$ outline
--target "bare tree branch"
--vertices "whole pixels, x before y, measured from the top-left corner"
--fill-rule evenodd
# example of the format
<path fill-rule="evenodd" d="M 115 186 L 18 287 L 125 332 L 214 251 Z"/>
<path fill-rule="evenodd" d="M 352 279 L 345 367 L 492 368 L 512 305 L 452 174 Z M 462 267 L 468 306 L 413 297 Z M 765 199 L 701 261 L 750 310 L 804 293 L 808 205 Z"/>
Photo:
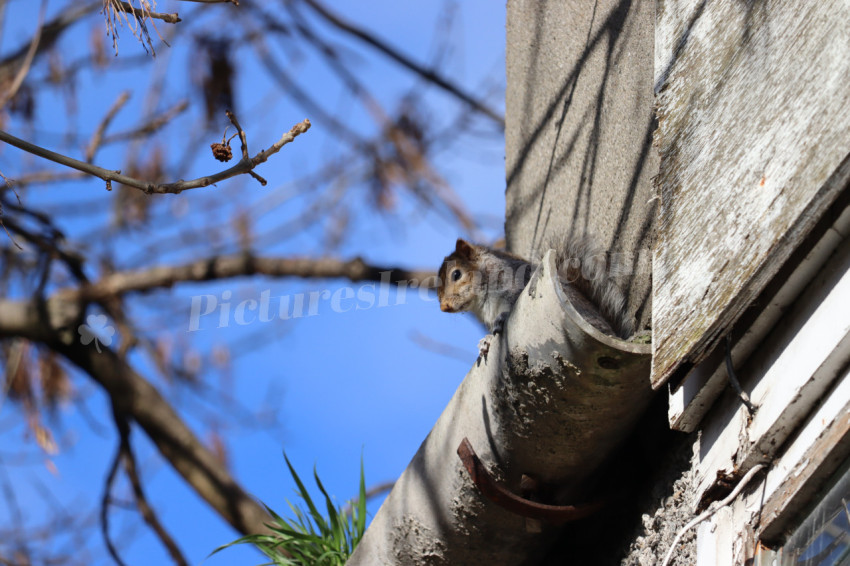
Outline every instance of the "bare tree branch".
<path fill-rule="evenodd" d="M 487 116 L 504 129 L 504 118 L 501 114 L 490 108 L 440 75 L 435 70 L 425 68 L 397 50 L 368 32 L 344 20 L 330 11 L 316 0 L 302 0 L 318 14 L 335 27 L 361 40 L 375 48 L 405 67 L 459 99 L 475 110 Z"/>
<path fill-rule="evenodd" d="M 161 13 L 149 11 L 143 11 L 134 7 L 130 3 L 123 1 L 113 2 L 113 6 L 118 7 L 123 11 L 132 15 L 137 19 L 144 17 L 159 19 L 167 23 L 174 24 L 179 23 L 181 20 L 176 13 Z"/>
<path fill-rule="evenodd" d="M 125 432 L 119 427 L 119 444 L 117 448 L 104 483 L 104 488 L 101 500 L 100 517 L 101 532 L 108 552 L 118 566 L 126 566 L 114 545 L 109 533 L 109 509 L 111 498 L 111 492 L 112 488 L 124 450 L 124 444 Z M 124 427 L 130 426 L 124 421 Z"/>
<path fill-rule="evenodd" d="M 304 112 L 330 133 L 330 161 L 308 169 L 296 162 L 296 176 L 278 188 L 234 203 L 232 190 L 205 191 L 193 199 L 151 200 L 138 192 L 163 194 L 203 187 L 243 173 L 259 178 L 259 166 L 310 126 L 309 120 L 296 125 L 273 146 L 257 154 L 260 138 L 249 141 L 236 116 L 228 115 L 242 146 L 229 163 L 210 165 L 208 171 L 227 170 L 191 181 L 196 155 L 207 148 L 202 129 L 191 127 L 192 116 L 181 114 L 182 134 L 167 140 L 173 117 L 187 109 L 187 101 L 175 102 L 174 68 L 167 60 L 141 73 L 134 62 L 150 57 L 110 59 L 98 10 L 105 0 L 65 1 L 34 42 L 34 16 L 28 33 L 0 61 L 0 84 L 9 85 L 16 76 L 23 77 L 8 130 L 23 134 L 30 119 L 43 126 L 21 140 L 0 131 L 0 151 L 3 141 L 60 165 L 35 160 L 40 171 L 24 172 L 31 159 L 17 165 L 15 186 L 64 180 L 97 178 L 127 185 L 117 194 L 94 193 L 84 198 L 70 183 L 47 194 L 21 192 L 25 201 L 14 204 L 12 190 L 0 188 L 0 201 L 12 235 L 24 247 L 18 254 L 8 242 L 0 247 L 0 302 L 0 340 L 27 343 L 61 361 L 62 367 L 80 378 L 74 385 L 79 414 L 86 418 L 90 409 L 82 401 L 103 390 L 117 406 L 128 430 L 137 425 L 152 441 L 156 456 L 169 463 L 215 512 L 244 534 L 265 532 L 266 512 L 239 485 L 203 433 L 241 426 L 256 414 L 286 418 L 271 397 L 259 407 L 243 408 L 232 384 L 234 358 L 270 342 L 270 334 L 255 329 L 203 353 L 197 339 L 175 330 L 186 293 L 167 293 L 177 284 L 245 277 L 346 279 L 339 286 L 361 281 L 433 289 L 434 272 L 379 266 L 360 258 L 256 257 L 266 241 L 282 252 L 283 236 L 322 231 L 326 249 L 335 249 L 362 219 L 393 210 L 433 211 L 457 219 L 449 188 L 437 173 L 432 140 L 436 121 L 415 106 L 446 90 L 430 88 L 428 73 L 452 79 L 430 58 L 418 61 L 419 76 L 406 70 L 418 63 L 400 54 L 398 70 L 429 91 L 396 96 L 402 103 L 396 116 L 391 104 L 381 110 L 376 129 L 354 129 L 345 117 L 351 97 L 345 95 L 343 112 L 331 109 L 319 94 L 322 85 L 306 85 L 287 64 L 310 36 L 298 32 L 292 21 L 306 22 L 316 38 L 305 48 L 329 59 L 333 77 L 374 109 L 386 99 L 373 97 L 372 86 L 350 70 L 340 46 L 325 40 L 349 38 L 303 6 L 296 21 L 287 19 L 287 4 L 267 3 L 270 18 L 257 19 L 245 1 L 239 13 L 198 6 L 198 12 L 241 15 L 228 32 L 255 47 L 261 63 L 275 81 L 267 94 L 252 91 L 241 104 L 252 112 L 265 112 L 280 99 L 280 84 L 289 91 L 284 98 L 316 109 Z M 93 505 L 84 541 L 49 543 L 73 550 L 54 556 L 81 564 L 92 562 L 84 546 L 95 544 L 98 559 L 110 561 L 97 534 L 99 511 L 109 514 L 103 527 L 123 554 L 126 531 L 115 506 L 138 509 L 132 529 L 144 518 L 180 565 L 180 532 L 163 530 L 164 510 L 151 509 L 153 484 L 128 447 L 116 457 L 130 484 L 112 479 L 79 496 Z M 120 127 L 118 113 L 131 111 L 123 95 L 81 132 L 70 119 L 63 134 L 60 123 L 43 121 L 56 92 L 64 96 L 70 118 L 96 85 L 80 69 L 90 69 L 93 77 L 115 71 L 149 93 L 135 119 Z M 120 339 L 109 349 L 80 344 L 79 327 L 94 310 L 107 314 Z M 492 104 L 486 90 L 455 83 L 472 95 L 456 106 L 470 124 L 493 124 L 481 116 L 474 103 Z M 156 30 L 159 16 L 139 10 L 137 0 L 107 0 L 130 30 L 140 17 Z M 184 16 L 184 26 L 163 28 L 162 36 L 195 26 L 199 35 L 212 33 L 223 24 Z M 121 142 L 128 160 L 149 154 L 149 161 L 130 164 L 105 159 L 107 145 Z M 189 60 L 191 80 L 199 63 L 183 41 L 161 54 Z M 354 48 L 386 60 L 385 51 L 397 48 L 378 39 L 367 48 L 355 40 Z M 45 528 L 44 540 L 31 541 L 30 549 L 58 540 L 57 529 Z M 138 356 L 149 358 L 161 381 L 134 364 Z M 466 133 L 466 122 L 453 129 L 453 143 Z M 239 4 L 238 0 L 181 0 L 186 2 Z M 141 248 L 128 257 L 125 243 Z M 197 395 L 171 397 L 187 388 Z M 173 384 L 174 389 L 158 391 L 159 383 Z M 168 174 L 160 155 L 178 156 L 168 160 Z M 67 149 L 48 140 L 62 137 Z M 132 486 L 136 504 L 124 492 Z M 123 171 L 97 167 L 111 163 Z M 375 199 L 361 207 L 358 198 Z M 131 62 L 134 75 L 124 74 Z M 259 420 L 250 426 L 270 426 Z"/>
<path fill-rule="evenodd" d="M 175 24 L 181 21 L 177 14 L 165 14 L 153 12 L 148 2 L 143 0 L 138 8 L 134 7 L 131 3 L 120 0 L 103 0 L 103 8 L 101 12 L 105 15 L 106 33 L 112 37 L 114 53 L 118 55 L 118 29 L 122 22 L 126 23 L 132 34 L 139 40 L 145 51 L 154 56 L 156 55 L 151 36 L 147 26 L 148 20 L 162 42 L 168 45 L 156 27 L 154 19 L 159 19 L 171 24 Z M 130 25 L 130 16 L 135 20 L 135 26 Z"/>
<path fill-rule="evenodd" d="M 271 77 L 280 84 L 282 88 L 286 90 L 294 100 L 303 106 L 310 114 L 315 116 L 324 126 L 332 130 L 334 134 L 346 139 L 355 147 L 365 150 L 369 150 L 369 142 L 351 129 L 324 109 L 306 92 L 292 76 L 285 71 L 283 67 L 272 55 L 267 47 L 258 39 L 254 44 L 255 50 L 260 61 L 264 66 Z"/>
<path fill-rule="evenodd" d="M 60 299 L 45 301 L 0 301 L 0 337 L 17 336 L 40 342 L 63 356 L 87 374 L 107 392 L 118 411 L 139 424 L 163 456 L 197 493 L 240 533 L 251 534 L 266 532 L 265 524 L 270 518 L 261 505 L 248 495 L 181 419 L 166 399 L 143 377 L 123 359 L 105 345 L 100 345 L 100 350 L 80 343 L 73 327 L 57 326 L 63 318 L 55 310 L 70 307 L 66 301 Z"/>
<path fill-rule="evenodd" d="M 0 0 L 0 29 L 4 29 L 5 17 L 5 13 L 6 5 L 8 0 Z"/>
<path fill-rule="evenodd" d="M 86 150 L 86 162 L 91 163 L 97 151 L 102 144 L 104 132 L 115 116 L 126 103 L 129 100 L 130 92 L 125 90 L 119 96 L 113 104 L 98 126 Z"/>
<path fill-rule="evenodd" d="M 32 62 L 35 56 L 41 37 L 44 17 L 46 10 L 47 0 L 42 0 L 41 8 L 39 12 L 37 28 L 35 33 L 32 39 L 21 66 L 11 84 L 6 90 L 0 98 L 0 108 L 3 108 L 16 94 L 23 82 L 31 67 Z"/>
<path fill-rule="evenodd" d="M 194 262 L 183 266 L 109 275 L 96 284 L 71 293 L 79 293 L 76 301 L 64 291 L 46 301 L 0 301 L 0 337 L 16 336 L 42 342 L 84 371 L 106 390 L 120 412 L 137 422 L 155 444 L 162 455 L 210 505 L 239 531 L 245 534 L 263 532 L 268 517 L 263 509 L 241 489 L 208 449 L 198 440 L 158 391 L 123 359 L 103 345 L 100 353 L 77 342 L 73 323 L 82 317 L 82 301 L 170 286 L 179 281 L 199 281 L 259 273 L 269 275 L 329 278 L 346 277 L 352 281 L 369 280 L 396 282 L 414 280 L 432 285 L 431 272 L 386 269 L 368 265 L 359 258 L 348 261 L 275 258 L 255 258 L 248 253 Z"/>
<path fill-rule="evenodd" d="M 7 180 L 10 185 L 16 187 L 21 187 L 29 185 L 55 183 L 78 180 L 88 178 L 83 172 L 75 171 L 65 171 L 59 172 L 47 170 L 43 170 L 23 175 L 22 176 Z"/>
<path fill-rule="evenodd" d="M 158 131 L 175 117 L 187 109 L 189 105 L 188 101 L 184 99 L 180 101 L 170 108 L 166 110 L 161 114 L 152 118 L 142 125 L 130 130 L 109 135 L 103 138 L 102 145 L 106 145 L 122 141 L 143 138 L 145 138 Z"/>
<path fill-rule="evenodd" d="M 83 5 L 78 5 L 64 11 L 58 16 L 43 26 L 39 43 L 36 52 L 36 57 L 46 52 L 57 40 L 66 29 L 84 17 L 96 11 L 102 4 L 101 0 L 97 0 Z M 0 84 L 6 82 L 12 74 L 16 74 L 29 49 L 29 46 L 23 46 L 0 61 Z"/>
<path fill-rule="evenodd" d="M 220 172 L 188 181 L 179 181 L 171 183 L 158 183 L 143 181 L 121 174 L 120 171 L 110 170 L 56 153 L 11 135 L 0 130 L 0 140 L 35 155 L 84 172 L 100 178 L 107 182 L 107 189 L 111 191 L 111 185 L 113 181 L 141 190 L 148 194 L 178 194 L 186 190 L 205 187 L 235 176 L 249 173 L 258 165 L 266 161 L 286 144 L 290 143 L 299 135 L 310 129 L 310 121 L 306 119 L 294 126 L 269 148 L 260 152 L 252 158 L 240 160 L 235 166 Z"/>
<path fill-rule="evenodd" d="M 66 249 L 56 242 L 64 237 L 49 221 L 45 222 L 39 213 L 31 213 L 32 217 L 41 220 L 48 231 L 48 235 L 40 234 L 26 228 L 12 218 L 5 217 L 4 224 L 8 229 L 17 234 L 38 248 L 48 257 L 58 257 L 65 265 L 75 278 L 81 281 L 87 280 L 82 267 L 85 259 L 75 251 Z M 21 212 L 27 209 L 11 204 L 6 205 Z"/>
<path fill-rule="evenodd" d="M 358 257 L 349 260 L 325 259 L 256 257 L 249 253 L 225 256 L 214 256 L 178 266 L 162 266 L 138 271 L 118 272 L 108 275 L 96 283 L 73 290 L 60 292 L 64 300 L 99 301 L 133 292 L 141 292 L 170 287 L 179 282 L 198 282 L 259 274 L 276 277 L 291 277 L 324 279 L 343 278 L 355 282 L 362 281 L 413 282 L 433 289 L 435 272 L 424 270 L 410 270 L 370 265 Z"/>
<path fill-rule="evenodd" d="M 136 271 L 118 272 L 106 276 L 94 284 L 83 283 L 81 287 L 60 290 L 42 302 L 31 300 L 18 301 L 0 299 L 0 337 L 21 337 L 40 342 L 49 342 L 52 332 L 64 329 L 75 330 L 75 324 L 82 320 L 85 304 L 91 302 L 102 303 L 132 292 L 143 292 L 170 287 L 177 283 L 206 281 L 259 274 L 277 277 L 317 278 L 321 279 L 344 278 L 353 281 L 372 281 L 396 284 L 404 282 L 407 286 L 431 289 L 436 288 L 436 274 L 431 271 L 402 269 L 369 265 L 359 257 L 349 260 L 327 259 L 257 257 L 247 253 L 226 256 L 214 256 L 179 266 L 159 267 Z"/>
<path fill-rule="evenodd" d="M 124 467 L 131 484 L 136 502 L 136 506 L 147 524 L 151 527 L 166 548 L 173 561 L 179 566 L 188 566 L 188 563 L 173 538 L 166 530 L 154 512 L 145 495 L 130 442 L 130 434 L 131 430 L 129 424 L 124 419 L 124 425 L 121 429 L 121 437 Z M 116 420 L 124 417 L 115 415 Z"/>
<path fill-rule="evenodd" d="M 91 347 L 86 347 L 78 343 L 67 344 L 54 342 L 49 345 L 84 371 L 105 389 L 119 409 L 138 423 L 157 447 L 160 453 L 193 488 L 202 497 L 227 521 L 238 531 L 244 534 L 265 533 L 265 523 L 269 521 L 269 517 L 261 505 L 247 494 L 200 441 L 177 414 L 165 398 L 144 378 L 110 349 L 102 346 L 102 353 Z"/>
<path fill-rule="evenodd" d="M 395 481 L 391 480 L 389 481 L 385 481 L 372 486 L 366 490 L 365 496 L 367 501 L 374 498 L 382 495 L 391 491 L 395 484 Z M 343 506 L 341 513 L 343 515 L 348 515 L 359 503 L 359 495 Z"/>
<path fill-rule="evenodd" d="M 231 3 L 237 6 L 239 5 L 239 4 L 238 0 L 180 0 L 183 1 L 193 2 L 200 3 Z"/>
<path fill-rule="evenodd" d="M 418 197 L 425 201 L 435 198 L 445 206 L 453 219 L 459 221 L 463 227 L 474 235 L 477 229 L 474 221 L 462 205 L 450 185 L 436 172 L 421 144 L 411 139 L 409 134 L 388 116 L 378 101 L 339 58 L 332 46 L 321 39 L 300 16 L 296 9 L 291 11 L 296 22 L 296 28 L 307 41 L 315 46 L 318 52 L 328 63 L 354 94 L 358 96 L 380 126 L 386 138 L 393 144 L 403 169 L 415 174 L 416 178 L 426 178 L 430 183 L 429 190 L 424 192 L 417 182 L 408 182 L 410 190 Z"/>

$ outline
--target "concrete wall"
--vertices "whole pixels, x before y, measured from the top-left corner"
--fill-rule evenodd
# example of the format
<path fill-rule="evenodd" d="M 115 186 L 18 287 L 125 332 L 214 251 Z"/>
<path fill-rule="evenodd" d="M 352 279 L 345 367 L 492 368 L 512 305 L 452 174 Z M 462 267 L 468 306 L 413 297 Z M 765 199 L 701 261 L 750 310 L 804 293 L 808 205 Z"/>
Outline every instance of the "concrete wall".
<path fill-rule="evenodd" d="M 590 236 L 600 248 L 614 252 L 632 272 L 623 278 L 629 289 L 628 309 L 646 326 L 650 320 L 650 250 L 655 204 L 647 202 L 652 198 L 651 179 L 658 171 L 658 159 L 651 142 L 654 129 L 653 94 L 654 4 L 653 0 L 581 2 L 541 2 L 537 0 L 509 0 L 507 18 L 506 166 L 507 185 L 506 236 L 510 251 L 532 257 L 552 235 Z"/>

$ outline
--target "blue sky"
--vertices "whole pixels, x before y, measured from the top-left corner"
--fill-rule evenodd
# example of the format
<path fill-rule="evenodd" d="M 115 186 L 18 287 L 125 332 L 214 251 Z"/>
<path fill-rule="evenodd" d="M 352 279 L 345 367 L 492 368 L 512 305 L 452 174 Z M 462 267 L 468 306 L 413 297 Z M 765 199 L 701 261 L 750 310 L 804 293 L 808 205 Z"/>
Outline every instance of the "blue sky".
<path fill-rule="evenodd" d="M 184 284 L 164 293 L 177 297 L 178 313 L 169 319 L 183 322 L 183 328 L 156 328 L 157 293 L 137 300 L 133 313 L 152 321 L 151 333 L 171 336 L 176 344 L 189 343 L 204 356 L 219 344 L 240 344 L 248 350 L 235 357 L 228 378 L 215 385 L 230 389 L 242 407 L 271 410 L 281 425 L 273 430 L 251 431 L 234 423 L 223 431 L 232 472 L 247 490 L 280 513 L 286 510 L 285 498 L 294 499 L 294 486 L 281 455 L 284 449 L 305 480 L 315 464 L 326 487 L 341 503 L 356 493 L 361 455 L 369 485 L 397 478 L 424 439 L 475 358 L 481 327 L 469 316 L 441 314 L 435 298 L 409 292 L 401 305 L 393 291 L 388 306 L 337 313 L 324 305 L 317 316 L 238 325 L 234 321 L 220 329 L 211 317 L 203 318 L 200 330 L 189 332 L 191 297 L 209 293 L 221 301 L 228 292 L 233 304 L 246 299 L 259 300 L 265 290 L 275 297 L 358 286 L 339 281 L 290 281 L 244 278 L 207 284 Z M 50 424 L 64 449 L 52 461 L 59 473 L 51 474 L 46 465 L 2 466 L 28 519 L 37 520 L 45 507 L 45 488 L 72 514 L 81 501 L 98 501 L 115 445 L 104 396 L 80 375 L 73 382 L 80 391 L 91 391 L 87 409 L 103 429 L 95 433 L 89 418 L 70 405 Z M 226 181 L 213 190 L 249 211 L 271 190 L 286 190 L 287 185 L 340 151 L 322 124 L 280 93 L 258 69 L 240 65 L 239 117 L 254 152 L 274 141 L 293 124 L 310 116 L 314 128 L 257 170 L 271 185 L 265 190 L 248 177 Z M 142 92 L 164 64 L 163 106 L 186 95 L 192 67 L 179 26 L 167 47 L 156 41 L 157 58 L 147 69 L 83 75 L 75 116 L 67 114 L 67 98 L 55 93 L 40 94 L 40 118 L 29 130 L 44 144 L 79 157 L 79 145 L 64 143 L 78 131 L 83 140 L 124 88 L 136 94 L 114 124 L 115 132 L 133 125 L 144 105 Z M 401 197 L 390 219 L 381 219 L 355 190 L 346 197 L 355 215 L 347 240 L 332 253 L 343 258 L 358 254 L 371 263 L 436 269 L 461 234 L 455 224 L 426 211 L 413 200 Z M 206 559 L 210 550 L 237 537 L 154 452 L 141 431 L 132 435 L 150 500 L 193 564 L 257 564 L 262 558 L 250 548 L 234 548 Z M 504 5 L 490 0 L 469 0 L 459 3 L 444 73 L 473 93 L 488 81 L 504 83 Z M 501 236 L 504 207 L 504 157 L 502 143 L 470 139 L 439 156 L 440 168 L 488 239 Z M 328 1 L 328 6 L 422 62 L 433 55 L 435 33 L 444 3 L 371 1 L 367 10 L 352 2 Z M 93 211 L 83 219 L 69 218 L 62 226 L 70 236 L 87 234 L 93 250 L 111 236 L 96 227 L 107 225 L 114 195 L 106 192 L 99 180 L 30 190 L 26 196 L 28 206 L 53 206 L 87 202 Z M 341 36 L 337 40 L 368 56 L 352 60 L 352 67 L 388 108 L 418 80 Z M 128 564 L 167 564 L 165 553 L 134 512 L 113 508 L 110 515 L 117 541 L 128 524 L 138 529 L 132 543 L 121 551 Z M 11 0 L 0 37 L 0 56 L 19 46 L 34 29 L 38 1 Z M 323 249 L 317 231 L 309 229 L 283 242 L 267 241 L 255 252 L 272 255 L 317 254 Z M 208 428 L 202 401 L 190 393 L 153 380 L 197 432 Z M 159 10 L 195 14 L 190 34 L 221 22 L 220 12 L 234 7 L 160 1 Z M 322 102 L 334 111 L 350 111 L 346 123 L 356 130 L 374 128 L 365 111 L 329 83 Z M 139 230 L 113 244 L 117 266 L 169 232 L 167 226 L 154 234 Z M 181 223 L 209 222 L 197 212 L 207 197 L 202 190 L 162 196 L 163 206 L 186 206 L 189 211 Z M 458 113 L 458 104 L 431 87 L 426 94 L 433 121 L 443 124 Z M 326 72 L 309 60 L 291 61 L 299 80 L 316 87 L 329 80 Z M 256 233 L 275 228 L 283 215 L 304 213 L 296 198 L 291 206 L 257 218 Z M 23 424 L 0 434 L 4 454 L 32 442 Z M 7 174 L 30 158 L 11 148 L 0 148 L 0 171 Z M 420 346 L 421 338 L 450 344 L 465 354 L 465 360 L 438 354 Z M 121 32 L 118 61 L 144 53 L 126 29 Z M 106 148 L 95 161 L 105 167 L 120 168 L 126 154 Z M 23 419 L 23 413 L 7 401 L 0 405 L 0 425 Z M 65 55 L 88 41 L 89 27 L 68 34 Z M 162 258 L 163 263 L 180 263 L 194 258 L 175 243 Z M 187 178 L 219 168 L 200 159 L 187 165 Z M 3 126 L 17 136 L 28 138 L 28 127 L 13 121 Z M 141 355 L 132 360 L 144 376 L 157 373 Z M 11 511 L 0 502 L 0 525 L 10 523 Z M 488 98 L 492 106 L 503 109 L 501 92 Z M 221 217 L 222 233 L 229 231 L 229 219 Z M 51 0 L 50 11 L 65 4 Z M 128 493 L 122 481 L 115 493 Z"/>

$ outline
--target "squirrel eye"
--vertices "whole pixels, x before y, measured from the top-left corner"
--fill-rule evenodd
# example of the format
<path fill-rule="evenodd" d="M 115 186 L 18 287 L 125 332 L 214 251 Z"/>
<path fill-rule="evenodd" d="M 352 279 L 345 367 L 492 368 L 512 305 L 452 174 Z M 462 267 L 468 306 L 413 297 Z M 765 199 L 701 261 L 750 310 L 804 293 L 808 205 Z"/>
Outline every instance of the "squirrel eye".
<path fill-rule="evenodd" d="M 451 274 L 452 281 L 458 281 L 461 277 L 461 272 L 459 269 L 455 269 Z"/>

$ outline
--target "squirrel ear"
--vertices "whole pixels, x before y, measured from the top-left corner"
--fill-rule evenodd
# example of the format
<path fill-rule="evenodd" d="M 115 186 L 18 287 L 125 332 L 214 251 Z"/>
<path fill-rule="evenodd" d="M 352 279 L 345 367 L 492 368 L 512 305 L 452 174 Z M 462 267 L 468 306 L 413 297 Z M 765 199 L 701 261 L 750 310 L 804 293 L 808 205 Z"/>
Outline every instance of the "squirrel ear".
<path fill-rule="evenodd" d="M 460 238 L 457 239 L 455 253 L 464 258 L 471 258 L 475 256 L 476 252 L 475 248 L 472 244 Z"/>

